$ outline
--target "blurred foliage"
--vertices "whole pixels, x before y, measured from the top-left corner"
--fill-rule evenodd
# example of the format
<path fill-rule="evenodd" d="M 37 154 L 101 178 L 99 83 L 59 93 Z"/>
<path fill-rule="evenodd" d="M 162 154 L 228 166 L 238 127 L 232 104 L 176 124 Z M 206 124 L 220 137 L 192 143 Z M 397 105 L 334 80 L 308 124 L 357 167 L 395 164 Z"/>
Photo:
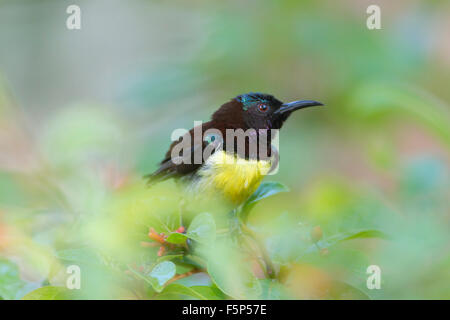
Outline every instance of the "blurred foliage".
<path fill-rule="evenodd" d="M 447 1 L 379 1 L 382 9 L 382 30 L 370 31 L 365 27 L 366 1 L 210 1 L 181 2 L 137 1 L 111 5 L 105 1 L 79 1 L 86 18 L 79 33 L 68 33 L 59 12 L 65 12 L 64 4 L 53 0 L 43 1 L 0 1 L 0 244 L 0 298 L 5 299 L 351 299 L 450 299 L 450 184 L 450 90 L 450 41 L 447 35 L 450 7 Z M 280 169 L 276 176 L 271 176 L 230 219 L 229 208 L 213 199 L 186 203 L 173 181 L 147 189 L 141 176 L 154 170 L 168 147 L 170 134 L 175 128 L 191 128 L 194 120 L 205 119 L 227 99 L 248 91 L 269 92 L 283 100 L 310 98 L 325 102 L 327 109 L 301 111 L 286 122 L 280 137 Z M 68 290 L 66 267 L 77 264 L 81 271 L 81 290 Z M 367 289 L 367 266 L 378 265 L 382 270 L 380 290 Z M 246 222 L 243 230 L 234 217 Z"/>

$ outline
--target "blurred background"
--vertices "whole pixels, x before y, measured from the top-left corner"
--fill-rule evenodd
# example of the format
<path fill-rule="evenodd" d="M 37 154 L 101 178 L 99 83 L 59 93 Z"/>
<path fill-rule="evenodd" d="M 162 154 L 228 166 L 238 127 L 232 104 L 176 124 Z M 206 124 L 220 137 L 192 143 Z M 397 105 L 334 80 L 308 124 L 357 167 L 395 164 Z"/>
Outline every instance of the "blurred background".
<path fill-rule="evenodd" d="M 289 186 L 290 192 L 277 195 L 256 206 L 248 222 L 266 235 L 268 247 L 275 262 L 290 267 L 285 286 L 290 298 L 322 298 L 319 288 L 298 290 L 308 277 L 337 278 L 358 288 L 373 299 L 450 299 L 450 206 L 449 202 L 450 146 L 450 1 L 386 1 L 271 1 L 267 0 L 213 1 L 112 1 L 0 0 L 0 295 L 5 299 L 17 299 L 34 289 L 49 283 L 55 264 L 62 263 L 55 255 L 58 250 L 79 244 L 93 244 L 113 248 L 121 233 L 102 232 L 101 227 L 125 202 L 148 197 L 142 176 L 155 170 L 169 144 L 172 131 L 177 128 L 192 128 L 194 120 L 207 120 L 220 105 L 239 94 L 251 91 L 271 93 L 281 100 L 312 99 L 326 103 L 326 109 L 307 109 L 292 116 L 283 129 L 280 138 L 280 169 L 277 175 L 265 178 Z M 327 250 L 327 256 L 299 256 L 298 230 L 290 230 L 300 223 L 322 227 L 324 238 L 354 230 L 381 230 L 390 239 L 356 239 Z M 381 290 L 366 290 L 366 267 L 372 264 L 378 265 L 382 272 Z M 366 9 L 372 3 L 381 7 L 382 30 L 368 30 Z M 81 30 L 68 30 L 66 7 L 75 3 L 81 7 Z"/>

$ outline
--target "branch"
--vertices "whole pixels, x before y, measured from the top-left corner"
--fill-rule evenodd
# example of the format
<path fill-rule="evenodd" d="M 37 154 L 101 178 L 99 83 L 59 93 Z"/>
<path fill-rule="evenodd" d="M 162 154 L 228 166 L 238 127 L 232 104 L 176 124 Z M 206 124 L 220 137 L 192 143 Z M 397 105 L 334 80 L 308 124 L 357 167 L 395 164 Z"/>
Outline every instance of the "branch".
<path fill-rule="evenodd" d="M 242 224 L 242 231 L 248 235 L 255 241 L 261 252 L 263 260 L 264 260 L 266 267 L 266 271 L 270 278 L 274 279 L 275 277 L 276 279 L 275 270 L 273 264 L 270 258 L 265 246 L 263 242 L 257 234 L 252 230 L 244 224 Z"/>
<path fill-rule="evenodd" d="M 166 282 L 166 286 L 178 280 L 192 275 L 196 273 L 206 272 L 205 271 L 204 269 L 195 268 L 191 270 L 185 273 L 184 273 L 177 275 L 176 275 Z"/>

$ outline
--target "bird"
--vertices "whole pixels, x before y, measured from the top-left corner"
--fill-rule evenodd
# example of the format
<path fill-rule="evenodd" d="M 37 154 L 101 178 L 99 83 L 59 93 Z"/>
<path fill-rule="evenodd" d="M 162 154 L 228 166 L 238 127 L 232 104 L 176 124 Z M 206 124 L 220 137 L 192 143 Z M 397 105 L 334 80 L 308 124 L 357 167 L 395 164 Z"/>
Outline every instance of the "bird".
<path fill-rule="evenodd" d="M 238 206 L 246 201 L 256 190 L 264 178 L 278 162 L 277 150 L 273 146 L 274 132 L 280 129 L 294 111 L 313 106 L 324 106 L 320 102 L 312 100 L 300 100 L 284 103 L 270 94 L 254 92 L 238 95 L 222 105 L 213 114 L 210 121 L 194 127 L 177 140 L 173 141 L 156 171 L 145 176 L 149 187 L 171 178 L 182 184 L 189 193 L 206 197 L 209 193 L 218 194 L 233 205 Z M 249 133 L 241 140 L 236 136 L 226 135 L 230 132 Z M 214 134 L 205 134 L 212 131 Z"/>

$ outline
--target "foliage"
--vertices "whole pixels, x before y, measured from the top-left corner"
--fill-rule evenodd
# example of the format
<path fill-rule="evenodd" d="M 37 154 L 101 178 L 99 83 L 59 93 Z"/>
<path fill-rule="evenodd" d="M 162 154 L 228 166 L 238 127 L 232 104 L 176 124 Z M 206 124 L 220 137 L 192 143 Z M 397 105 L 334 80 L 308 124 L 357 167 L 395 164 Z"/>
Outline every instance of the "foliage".
<path fill-rule="evenodd" d="M 217 233 L 215 221 L 213 215 L 208 213 L 202 213 L 195 216 L 184 233 L 184 227 L 168 234 L 156 233 L 152 227 L 149 236 L 154 242 L 146 242 L 145 248 L 156 244 L 165 250 L 145 252 L 145 262 L 139 265 L 133 264 L 124 264 L 120 261 L 115 261 L 113 256 L 107 257 L 99 251 L 89 247 L 59 250 L 56 257 L 61 261 L 70 264 L 76 263 L 82 266 L 82 270 L 93 270 L 100 267 L 101 272 L 109 273 L 119 271 L 114 282 L 132 292 L 136 298 L 169 299 L 198 299 L 202 300 L 232 298 L 241 299 L 268 299 L 295 298 L 298 293 L 291 293 L 285 286 L 286 277 L 284 268 L 287 264 L 298 263 L 305 253 L 320 255 L 323 249 L 329 249 L 341 242 L 359 238 L 385 238 L 384 234 L 377 230 L 360 230 L 333 235 L 323 239 L 300 238 L 290 243 L 283 243 L 279 250 L 290 250 L 294 252 L 295 259 L 281 261 L 277 259 L 279 252 L 273 252 L 267 259 L 273 259 L 279 265 L 274 275 L 267 275 L 268 262 L 263 259 L 255 258 L 255 252 L 265 248 L 259 248 L 247 242 L 246 236 L 242 234 L 237 235 L 239 242 L 229 242 L 233 237 L 233 230 L 229 230 L 225 236 Z M 48 300 L 63 299 L 76 299 L 84 296 L 83 289 L 79 292 L 70 290 L 63 286 L 47 285 L 26 294 L 22 299 L 44 299 Z M 264 182 L 242 207 L 238 214 L 249 214 L 254 205 L 287 189 L 280 183 Z M 14 298 L 22 282 L 18 277 L 17 267 L 5 260 L 3 266 L 2 280 L 8 282 L 3 285 L 2 294 L 3 298 Z M 356 292 L 355 297 L 359 298 L 367 296 L 352 285 L 335 280 L 339 285 L 330 285 L 320 298 L 339 298 L 349 294 L 349 290 Z M 306 288 L 314 292 L 303 292 L 311 298 L 316 298 L 314 289 Z M 249 259 L 253 260 L 253 264 L 244 263 Z M 168 225 L 167 221 L 162 221 L 161 225 Z M 261 272 L 265 272 L 266 276 L 261 276 Z M 302 228 L 303 233 L 309 228 Z M 89 297 L 91 293 L 84 293 Z"/>

